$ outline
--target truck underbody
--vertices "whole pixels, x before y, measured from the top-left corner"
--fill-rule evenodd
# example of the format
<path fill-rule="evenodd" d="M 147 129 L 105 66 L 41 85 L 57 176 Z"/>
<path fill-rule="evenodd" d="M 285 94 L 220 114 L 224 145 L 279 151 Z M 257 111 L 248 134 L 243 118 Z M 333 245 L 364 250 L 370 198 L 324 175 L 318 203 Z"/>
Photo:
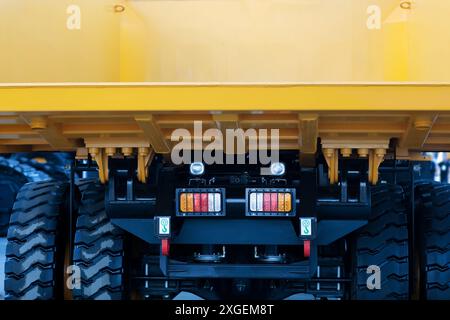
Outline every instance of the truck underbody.
<path fill-rule="evenodd" d="M 433 0 L 395 1 L 386 0 L 304 1 L 276 0 L 197 1 L 73 0 L 70 5 L 62 1 L 5 0 L 0 13 L 0 29 L 14 29 L 0 37 L 0 236 L 7 232 L 5 293 L 7 299 L 175 299 L 185 292 L 204 299 L 450 299 L 450 186 L 448 182 L 448 159 L 441 159 L 438 168 L 429 154 L 450 152 L 450 89 L 449 2 Z M 58 157 L 53 152 L 66 152 L 70 156 Z M 438 36 L 434 36 L 437 26 L 443 30 Z"/>
<path fill-rule="evenodd" d="M 233 111 L 213 112 L 195 111 L 182 115 L 167 111 L 141 112 L 140 108 L 154 108 L 162 101 L 170 111 L 180 100 L 158 95 L 184 89 L 186 85 L 152 86 L 73 86 L 71 96 L 81 107 L 96 98 L 99 112 L 69 112 L 72 101 L 53 112 L 28 112 L 29 104 L 44 103 L 49 107 L 60 91 L 71 87 L 38 86 L 26 99 L 15 91 L 30 88 L 4 87 L 0 89 L 13 112 L 0 117 L 11 122 L 2 126 L 2 134 L 16 134 L 16 139 L 2 147 L 6 152 L 56 149 L 75 152 L 69 180 L 52 183 L 41 182 L 23 186 L 12 209 L 8 239 L 5 288 L 8 298 L 54 297 L 63 295 L 61 271 L 73 262 L 81 274 L 81 288 L 65 291 L 65 298 L 174 298 L 181 292 L 189 292 L 203 298 L 214 299 L 235 297 L 275 299 L 297 297 L 336 299 L 369 299 L 448 298 L 447 208 L 435 208 L 434 198 L 447 186 L 434 183 L 434 165 L 422 151 L 442 151 L 448 149 L 447 112 L 402 111 L 404 85 L 355 85 L 353 95 L 345 85 L 295 85 L 286 89 L 280 85 L 263 86 L 266 93 L 273 89 L 274 101 L 265 101 L 266 106 L 279 101 L 278 90 L 293 91 L 290 110 L 312 101 L 299 99 L 298 90 L 338 90 L 340 100 L 351 106 L 359 90 L 372 94 L 375 100 L 398 104 L 389 111 L 340 112 L 324 111 L 335 106 L 330 98 L 316 98 L 314 104 L 302 111 L 270 112 Z M 278 164 L 283 164 L 282 173 L 262 173 L 263 165 L 251 157 L 264 155 L 260 144 L 251 145 L 252 139 L 247 133 L 271 132 L 277 127 Z M 142 89 L 152 105 L 134 106 L 136 113 L 106 112 L 102 107 L 115 102 L 104 90 L 115 94 L 118 88 L 129 90 L 130 99 Z M 448 94 L 448 86 L 410 84 L 416 90 L 415 107 L 425 109 L 433 97 L 441 103 Z M 259 85 L 233 87 L 195 86 L 188 90 L 230 90 L 224 104 L 239 98 L 250 106 L 260 102 L 252 93 Z M 206 133 L 210 130 L 218 134 L 222 143 L 212 154 L 213 163 L 189 162 L 197 156 L 202 160 L 213 141 Z M 381 289 L 369 289 L 370 268 L 379 268 Z M 240 131 L 245 152 L 235 154 L 225 149 L 231 139 L 238 148 Z M 44 221 L 40 205 L 59 204 Z M 41 262 L 35 255 L 50 248 L 54 255 Z M 161 220 L 168 225 L 169 233 L 160 234 Z M 310 224 L 311 233 L 302 234 L 303 222 Z M 51 234 L 36 236 L 36 230 L 46 231 L 51 224 Z M 201 164 L 201 174 L 192 173 L 192 166 Z M 29 245 L 37 236 L 45 245 Z M 202 103 L 196 94 L 193 101 L 182 100 L 186 103 Z M 176 155 L 188 163 L 174 164 Z M 176 148 L 186 142 L 190 151 Z M 428 211 L 443 210 L 437 218 Z M 81 179 L 88 174 L 99 182 Z M 56 258 L 66 260 L 66 265 L 54 262 Z M 428 237 L 436 237 L 436 243 L 428 243 Z M 35 208 L 36 193 L 42 198 Z M 64 249 L 57 248 L 59 242 L 66 243 Z M 49 96 L 45 91 L 51 89 L 56 93 Z M 266 142 L 271 150 L 272 136 Z M 174 134 L 180 126 L 184 132 Z M 38 192 L 42 183 L 45 193 Z M 441 104 L 435 109 L 448 108 Z"/>
<path fill-rule="evenodd" d="M 174 165 L 157 154 L 149 168 L 149 180 L 144 184 L 137 179 L 137 159 L 120 157 L 109 159 L 109 180 L 103 185 L 95 179 L 75 179 L 76 173 L 99 171 L 93 159 L 73 161 L 69 182 L 38 182 L 25 185 L 19 192 L 13 209 L 7 247 L 6 286 L 7 298 L 60 298 L 65 279 L 61 278 L 70 258 L 81 271 L 81 288 L 65 293 L 64 297 L 108 299 L 138 298 L 143 299 L 172 299 L 182 292 L 189 292 L 204 299 L 244 298 L 249 299 L 283 299 L 300 295 L 304 299 L 405 299 L 417 297 L 446 298 L 448 294 L 446 283 L 446 269 L 439 264 L 441 260 L 427 261 L 434 254 L 432 248 L 428 256 L 418 256 L 419 246 L 426 245 L 427 236 L 437 237 L 444 236 L 444 246 L 433 249 L 445 253 L 445 242 L 448 214 L 442 214 L 442 225 L 429 227 L 426 221 L 439 193 L 448 198 L 448 188 L 432 182 L 435 168 L 433 163 L 424 161 L 386 160 L 380 168 L 380 181 L 376 187 L 367 182 L 368 170 L 367 161 L 355 157 L 340 169 L 341 178 L 338 184 L 330 184 L 325 159 L 319 156 L 315 168 L 301 166 L 296 152 L 284 151 L 280 157 L 287 169 L 284 176 L 261 176 L 257 165 L 206 165 L 204 175 L 192 176 L 187 165 Z M 277 213 L 249 215 L 250 202 L 249 191 L 273 194 L 288 192 L 293 195 L 294 214 Z M 221 195 L 222 214 L 210 213 L 182 213 L 177 202 L 181 192 L 206 194 L 226 190 Z M 367 267 L 380 265 L 382 286 L 380 290 L 369 290 L 367 286 Z M 161 218 L 170 218 L 170 235 L 162 235 L 157 231 Z M 311 236 L 302 236 L 301 218 L 313 219 Z M 433 272 L 441 275 L 429 280 Z M 51 251 L 51 256 L 37 254 Z M 67 262 L 55 262 L 63 257 Z M 441 239 L 432 245 L 441 245 Z M 49 276 L 49 265 L 53 273 Z"/>

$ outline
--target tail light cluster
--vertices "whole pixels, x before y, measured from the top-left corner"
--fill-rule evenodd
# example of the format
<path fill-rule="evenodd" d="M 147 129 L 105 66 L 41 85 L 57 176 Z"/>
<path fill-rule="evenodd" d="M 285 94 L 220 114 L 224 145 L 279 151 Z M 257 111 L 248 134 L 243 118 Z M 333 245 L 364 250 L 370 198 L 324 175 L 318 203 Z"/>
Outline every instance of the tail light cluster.
<path fill-rule="evenodd" d="M 225 192 L 223 188 L 194 188 L 190 189 L 176 189 L 176 200 L 177 209 L 176 211 L 178 216 L 225 216 L 225 207 L 224 203 L 225 199 Z"/>
<path fill-rule="evenodd" d="M 277 188 L 263 189 L 257 188 L 253 189 L 246 189 L 246 216 L 295 216 L 295 189 Z"/>

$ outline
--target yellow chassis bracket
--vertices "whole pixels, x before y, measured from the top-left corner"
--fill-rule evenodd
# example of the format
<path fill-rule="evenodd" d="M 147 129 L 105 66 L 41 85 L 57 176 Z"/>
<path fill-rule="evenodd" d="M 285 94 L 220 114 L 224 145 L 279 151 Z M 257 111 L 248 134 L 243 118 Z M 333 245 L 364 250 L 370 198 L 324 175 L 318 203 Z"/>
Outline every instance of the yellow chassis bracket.
<path fill-rule="evenodd" d="M 104 184 L 108 181 L 109 173 L 108 161 L 109 157 L 115 156 L 117 151 L 116 148 L 109 147 L 104 149 L 102 148 L 92 147 L 94 148 L 89 148 L 88 152 L 96 162 L 98 166 L 98 170 L 99 178 L 100 182 Z M 139 147 L 137 155 L 138 162 L 137 173 L 137 177 L 140 182 L 146 183 L 148 176 L 148 168 L 152 161 L 155 155 L 155 153 L 152 149 L 144 147 Z M 127 155 L 131 155 L 133 151 L 133 148 L 122 148 L 122 152 L 123 151 L 127 152 L 125 149 L 128 149 L 128 151 Z"/>
<path fill-rule="evenodd" d="M 108 162 L 108 156 L 104 150 L 100 148 L 90 148 L 89 152 L 94 160 L 97 162 L 98 168 L 99 179 L 102 184 L 106 183 L 108 180 L 109 173 Z"/>
<path fill-rule="evenodd" d="M 369 153 L 369 174 L 368 179 L 371 184 L 375 184 L 378 182 L 379 174 L 378 168 L 383 161 L 386 153 L 385 149 L 378 148 L 380 149 L 370 150 Z"/>
<path fill-rule="evenodd" d="M 203 120 L 205 124 L 223 130 L 227 128 L 280 128 L 280 148 L 286 150 L 300 150 L 302 154 L 315 154 L 316 142 L 319 137 L 329 169 L 330 183 L 338 182 L 338 152 L 346 159 L 356 150 L 359 157 L 369 157 L 369 182 L 376 183 L 378 179 L 378 168 L 392 139 L 398 139 L 398 153 L 407 158 L 412 154 L 423 151 L 448 151 L 450 147 L 450 83 L 225 83 L 58 83 L 54 84 L 0 84 L 0 152 L 9 152 L 44 150 L 80 150 L 87 147 L 84 156 L 88 153 L 98 162 L 100 180 L 105 183 L 108 179 L 108 157 L 115 156 L 119 148 L 122 156 L 129 156 L 137 152 L 139 181 L 145 182 L 147 178 L 147 169 L 155 153 L 169 154 L 171 148 L 170 133 L 173 129 L 186 126 L 192 126 L 194 121 Z"/>
<path fill-rule="evenodd" d="M 300 83 L 260 83 L 254 84 L 188 83 L 63 83 L 61 84 L 0 84 L 0 112 L 41 112 L 64 111 L 241 111 L 274 111 L 278 110 L 301 111 L 450 111 L 450 83 L 423 84 L 419 83 Z"/>
<path fill-rule="evenodd" d="M 334 184 L 338 182 L 338 150 L 336 149 L 323 149 L 323 153 L 328 166 L 328 174 L 329 180 L 331 184 Z"/>

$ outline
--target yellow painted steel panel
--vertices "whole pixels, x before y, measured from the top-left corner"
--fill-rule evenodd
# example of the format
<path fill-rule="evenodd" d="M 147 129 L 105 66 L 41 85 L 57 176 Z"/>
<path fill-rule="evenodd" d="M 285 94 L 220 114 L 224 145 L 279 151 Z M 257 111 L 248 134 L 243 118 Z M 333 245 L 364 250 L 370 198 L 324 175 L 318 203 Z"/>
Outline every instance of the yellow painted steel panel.
<path fill-rule="evenodd" d="M 450 110 L 450 84 L 396 84 L 236 84 L 232 85 L 212 84 L 115 84 L 56 85 L 0 86 L 0 110 L 10 112 L 24 112 L 81 111 L 181 111 L 185 110 L 196 111 L 261 111 L 265 110 L 280 111 L 428 111 Z"/>
<path fill-rule="evenodd" d="M 280 128 L 282 149 L 300 149 L 298 138 L 302 133 L 298 120 L 300 111 L 317 115 L 317 135 L 324 141 L 341 146 L 365 143 L 372 146 L 397 139 L 406 151 L 450 150 L 450 138 L 450 0 L 413 0 L 410 8 L 403 7 L 410 1 L 394 0 L 188 0 L 179 1 L 147 0 L 0 0 L 0 152 L 64 149 L 72 150 L 94 140 L 102 143 L 120 141 L 130 145 L 151 144 L 136 120 L 136 115 L 155 118 L 154 130 L 161 130 L 160 142 L 171 146 L 169 139 L 173 128 L 184 127 L 192 129 L 194 120 L 204 120 L 205 127 Z M 380 27 L 373 29 L 366 27 L 375 7 L 380 12 Z M 31 123 L 38 115 L 48 126 L 43 130 L 32 129 Z M 79 17 L 73 21 L 74 11 L 79 10 Z M 231 114 L 224 117 L 216 116 L 221 112 Z"/>
<path fill-rule="evenodd" d="M 399 0 L 189 0 L 177 1 L 152 0 L 0 0 L 0 82 L 236 82 L 395 81 L 450 81 L 450 18 L 450 0 L 415 0 L 411 9 L 401 9 Z M 380 10 L 380 28 L 368 29 L 367 24 L 373 14 L 371 9 L 374 5 Z M 70 6 L 79 7 L 79 30 L 66 27 L 73 15 Z"/>
<path fill-rule="evenodd" d="M 108 0 L 0 0 L 0 82 L 49 82 L 56 81 L 60 82 L 75 81 L 120 81 L 120 76 L 118 67 L 120 63 L 119 48 L 120 17 L 113 12 L 113 5 L 118 1 Z M 68 13 L 71 5 L 78 5 L 81 11 L 81 28 L 73 30 L 67 28 L 68 19 L 72 16 Z"/>

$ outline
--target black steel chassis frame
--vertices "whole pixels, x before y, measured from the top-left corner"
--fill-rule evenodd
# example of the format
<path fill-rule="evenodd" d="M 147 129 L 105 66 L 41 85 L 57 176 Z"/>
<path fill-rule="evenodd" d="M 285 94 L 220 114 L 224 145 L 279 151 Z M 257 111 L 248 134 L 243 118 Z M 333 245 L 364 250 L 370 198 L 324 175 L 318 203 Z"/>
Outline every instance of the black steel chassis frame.
<path fill-rule="evenodd" d="M 363 182 L 360 187 L 360 202 L 351 202 L 347 197 L 347 185 L 345 180 L 341 181 L 339 198 L 332 201 L 320 198 L 317 194 L 317 188 L 309 188 L 317 185 L 316 168 L 310 168 L 302 173 L 302 178 L 310 182 L 301 184 L 307 188 L 300 188 L 298 194 L 300 199 L 296 201 L 297 211 L 296 219 L 269 219 L 258 217 L 244 217 L 237 219 L 223 219 L 215 217 L 205 218 L 188 218 L 181 222 L 174 222 L 178 227 L 182 226 L 172 240 L 172 244 L 184 244 L 283 245 L 301 246 L 303 241 L 298 235 L 297 219 L 301 216 L 314 216 L 318 218 L 317 236 L 311 243 L 311 257 L 304 262 L 281 265 L 238 264 L 230 265 L 187 263 L 170 259 L 160 254 L 160 269 L 166 277 L 171 279 L 202 278 L 233 278 L 237 277 L 269 279 L 312 279 L 317 265 L 317 246 L 326 245 L 348 234 L 366 224 L 370 211 L 370 191 Z M 136 200 L 133 191 L 133 185 L 137 182 L 132 179 L 127 181 L 127 200 L 115 199 L 114 189 L 115 177 L 112 173 L 108 189 L 106 206 L 113 223 L 150 244 L 159 245 L 161 240 L 154 234 L 156 199 L 152 198 Z M 75 172 L 97 171 L 95 164 L 89 159 L 85 165 L 73 160 L 70 164 L 69 188 L 70 256 L 73 257 L 73 250 L 75 206 Z M 392 172 L 396 184 L 399 171 L 407 173 L 409 186 L 413 191 L 416 181 L 415 163 L 410 162 L 407 167 L 398 168 L 396 159 L 393 165 L 380 168 Z M 416 249 L 416 219 L 414 192 L 410 193 L 410 232 L 411 254 Z M 233 210 L 244 210 L 246 199 L 227 199 L 226 206 Z M 411 269 L 415 264 L 416 256 L 412 254 Z M 414 283 L 412 276 L 409 280 Z M 411 295 L 415 294 L 413 288 Z"/>

